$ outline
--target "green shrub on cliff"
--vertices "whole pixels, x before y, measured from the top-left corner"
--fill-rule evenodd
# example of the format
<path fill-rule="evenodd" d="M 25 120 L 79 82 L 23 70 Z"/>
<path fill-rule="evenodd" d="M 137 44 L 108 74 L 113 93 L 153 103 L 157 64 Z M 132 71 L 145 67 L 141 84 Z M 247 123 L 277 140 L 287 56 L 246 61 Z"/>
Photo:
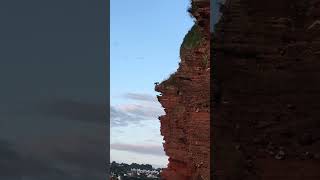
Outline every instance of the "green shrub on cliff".
<path fill-rule="evenodd" d="M 197 47 L 201 42 L 202 38 L 202 36 L 199 26 L 195 24 L 189 31 L 184 38 L 183 42 L 182 43 L 181 48 L 185 48 L 189 49 Z"/>

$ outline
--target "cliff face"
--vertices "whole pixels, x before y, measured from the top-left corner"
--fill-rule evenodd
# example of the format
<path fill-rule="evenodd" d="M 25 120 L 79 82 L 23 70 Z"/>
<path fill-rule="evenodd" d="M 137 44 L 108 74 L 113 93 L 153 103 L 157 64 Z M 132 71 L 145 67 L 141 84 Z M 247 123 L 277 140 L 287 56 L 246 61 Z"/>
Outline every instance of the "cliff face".
<path fill-rule="evenodd" d="M 162 178 L 168 180 L 209 180 L 210 160 L 210 89 L 210 39 L 209 26 L 210 6 L 209 1 L 194 1 L 189 11 L 196 19 L 196 23 L 188 33 L 185 38 L 181 46 L 180 55 L 181 61 L 178 70 L 167 79 L 155 87 L 155 90 L 162 94 L 157 98 L 164 108 L 166 115 L 160 117 L 161 127 L 161 133 L 164 137 L 164 148 L 166 153 L 169 157 L 169 162 L 168 167 L 162 172 Z"/>
<path fill-rule="evenodd" d="M 245 180 L 296 180 L 300 179 L 309 180 L 320 179 L 320 122 L 319 118 L 320 100 L 320 0 L 305 1 L 301 0 L 270 0 L 266 1 L 248 0 L 227 0 L 223 12 L 223 16 L 217 25 L 212 48 L 212 55 L 216 59 L 213 70 L 215 86 L 213 110 L 214 122 L 214 171 L 216 179 Z"/>

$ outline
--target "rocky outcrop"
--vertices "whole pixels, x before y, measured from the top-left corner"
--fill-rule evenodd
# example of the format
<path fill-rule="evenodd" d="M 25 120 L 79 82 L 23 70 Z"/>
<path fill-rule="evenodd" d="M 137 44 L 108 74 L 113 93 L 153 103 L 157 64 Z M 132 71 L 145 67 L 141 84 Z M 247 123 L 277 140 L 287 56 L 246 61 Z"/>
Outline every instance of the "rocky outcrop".
<path fill-rule="evenodd" d="M 215 60 L 213 65 L 214 79 L 213 116 L 214 162 L 212 168 L 216 179 L 222 180 L 226 179 L 235 180 L 313 180 L 320 179 L 320 121 L 319 117 L 320 103 L 320 21 L 320 0 L 305 1 L 301 0 L 270 0 L 266 1 L 248 0 L 227 0 L 223 10 L 223 15 L 216 27 L 213 37 L 212 54 Z"/>
<path fill-rule="evenodd" d="M 193 2 L 189 11 L 195 19 L 195 24 L 185 37 L 181 46 L 180 55 L 181 61 L 178 70 L 166 80 L 156 86 L 155 90 L 161 93 L 158 97 L 159 102 L 161 103 L 165 111 L 166 115 L 159 117 L 161 124 L 161 133 L 164 138 L 164 149 L 169 158 L 169 162 L 168 166 L 162 173 L 162 178 L 168 180 L 208 180 L 210 167 L 210 75 L 210 39 L 209 26 L 210 6 L 209 1 L 205 0 L 198 1 Z"/>

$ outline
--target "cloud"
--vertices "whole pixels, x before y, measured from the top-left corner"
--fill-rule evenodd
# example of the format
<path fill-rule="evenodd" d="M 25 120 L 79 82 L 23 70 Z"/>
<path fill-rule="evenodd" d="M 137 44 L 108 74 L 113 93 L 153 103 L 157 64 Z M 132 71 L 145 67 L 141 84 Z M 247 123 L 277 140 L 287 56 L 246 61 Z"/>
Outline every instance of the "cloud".
<path fill-rule="evenodd" d="M 127 126 L 130 124 L 138 124 L 143 122 L 144 121 L 157 120 L 157 117 L 163 114 L 163 111 L 161 107 L 157 105 L 139 104 L 121 104 L 123 105 L 115 106 L 111 106 L 110 112 L 111 116 L 111 126 Z"/>
<path fill-rule="evenodd" d="M 156 96 L 150 95 L 150 94 L 134 93 L 128 93 L 124 95 L 124 97 L 130 99 L 135 100 L 146 101 L 153 102 L 157 102 L 157 100 Z"/>
<path fill-rule="evenodd" d="M 37 108 L 38 112 L 41 111 L 43 114 L 48 115 L 55 117 L 59 117 L 70 120 L 77 120 L 85 122 L 96 123 L 101 123 L 105 124 L 107 121 L 107 105 L 105 104 L 97 104 L 85 102 L 76 101 L 71 99 L 61 99 L 57 100 L 52 100 L 48 102 L 41 103 Z"/>
<path fill-rule="evenodd" d="M 49 176 L 56 175 L 63 175 L 62 171 L 61 171 L 54 167 L 49 165 L 49 163 L 46 163 L 34 157 L 27 156 L 20 152 L 18 148 L 12 144 L 7 141 L 3 140 L 0 140 L 0 177 L 5 177 L 9 179 L 20 179 L 20 177 L 25 176 L 31 176 L 35 177 L 38 176 L 51 175 Z"/>
<path fill-rule="evenodd" d="M 21 166 L 21 158 L 19 154 L 13 149 L 11 144 L 6 141 L 2 140 L 0 140 L 0 160 L 0 176 L 12 176 L 21 174 L 21 167 L 18 166 Z"/>
<path fill-rule="evenodd" d="M 115 127 L 118 126 L 127 126 L 131 124 L 140 124 L 144 121 L 149 120 L 157 120 L 158 116 L 163 115 L 164 111 L 160 104 L 155 96 L 149 94 L 137 93 L 127 93 L 123 95 L 123 97 L 129 100 L 134 100 L 134 103 L 128 103 L 115 106 L 111 106 L 110 110 L 111 122 L 111 126 Z"/>
<path fill-rule="evenodd" d="M 6 125 L 12 127 L 13 132 L 7 132 L 6 136 L 11 137 L 12 133 L 18 138 L 7 140 L 0 140 L 0 179 L 13 180 L 20 180 L 22 176 L 26 179 L 34 180 L 38 179 L 53 180 L 76 180 L 99 179 L 104 178 L 106 174 L 105 164 L 108 151 L 107 143 L 109 144 L 106 131 L 108 118 L 106 115 L 106 110 L 105 105 L 96 103 L 90 103 L 68 99 L 49 99 L 45 100 L 41 99 L 34 104 L 28 107 L 29 114 L 24 114 L 23 118 L 12 121 L 8 121 Z M 49 124 L 48 126 L 38 125 L 39 122 Z M 27 122 L 31 125 L 26 128 L 23 122 Z M 19 129 L 13 127 L 20 127 L 16 125 L 19 124 L 24 128 Z M 84 124 L 79 122 L 86 122 L 94 124 Z M 6 122 L 3 117 L 0 122 Z M 19 123 L 23 120 L 22 125 Z"/>
<path fill-rule="evenodd" d="M 165 156 L 165 154 L 163 150 L 163 147 L 159 145 L 143 145 L 129 144 L 115 143 L 110 145 L 111 149 L 116 150 L 131 152 L 142 154 L 146 154 L 158 156 Z"/>
<path fill-rule="evenodd" d="M 160 115 L 164 114 L 163 113 L 163 111 L 161 107 L 157 105 L 141 104 L 124 104 L 117 107 L 122 111 L 132 115 L 140 117 L 146 119 L 151 119 L 149 118 L 155 119 Z"/>
<path fill-rule="evenodd" d="M 33 140 L 23 145 L 17 146 L 14 156 L 8 165 L 12 164 L 11 172 L 10 176 L 25 176 L 32 177 L 36 179 L 43 179 L 54 180 L 58 178 L 60 180 L 71 180 L 76 179 L 83 180 L 101 178 L 105 177 L 106 169 L 105 163 L 107 162 L 107 145 L 106 147 L 107 137 L 99 130 L 97 134 L 80 135 L 78 134 L 68 133 L 60 134 L 60 136 L 48 136 Z M 4 168 L 7 172 L 8 163 L 4 163 Z M 6 158 L 8 153 L 4 154 L 2 153 Z M 0 179 L 3 175 L 0 173 Z M 2 168 L 0 165 L 0 172 Z"/>
<path fill-rule="evenodd" d="M 42 102 L 36 106 L 36 110 L 46 116 L 61 118 L 69 120 L 74 120 L 86 122 L 91 123 L 95 123 L 106 124 L 108 119 L 107 112 L 107 105 L 103 104 L 83 102 L 70 99 L 51 99 L 46 102 Z M 134 103 L 128 103 L 110 107 L 110 123 L 112 127 L 127 126 L 130 124 L 138 124 L 146 120 L 157 120 L 157 117 L 165 113 L 164 112 L 161 106 L 157 101 L 156 97 L 148 94 L 128 93 L 123 96 L 128 99 L 135 100 L 137 101 Z"/>
<path fill-rule="evenodd" d="M 136 116 L 130 115 L 130 114 L 115 107 L 111 106 L 110 109 L 110 113 L 111 127 L 126 126 L 127 126 L 131 123 L 137 123 L 142 120 L 144 119 Z"/>
<path fill-rule="evenodd" d="M 69 138 L 60 137 L 61 139 L 57 138 L 53 139 L 58 142 L 54 143 L 61 145 L 56 147 L 52 154 L 54 155 L 53 158 L 63 161 L 63 163 L 69 165 L 69 167 L 76 167 L 80 171 L 85 172 L 88 174 L 104 174 L 106 170 L 105 164 L 107 160 L 107 145 L 106 147 L 107 138 L 105 134 L 100 133 L 93 135 L 81 136 L 77 135 L 71 136 L 73 135 L 64 136 Z"/>

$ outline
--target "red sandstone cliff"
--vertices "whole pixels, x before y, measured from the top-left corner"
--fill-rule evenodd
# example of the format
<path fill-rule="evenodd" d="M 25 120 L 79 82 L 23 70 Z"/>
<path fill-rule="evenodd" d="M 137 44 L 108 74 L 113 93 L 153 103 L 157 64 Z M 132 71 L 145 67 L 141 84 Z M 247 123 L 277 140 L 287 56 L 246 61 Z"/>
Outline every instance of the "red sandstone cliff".
<path fill-rule="evenodd" d="M 164 108 L 166 115 L 160 117 L 161 127 L 161 133 L 164 137 L 164 148 L 166 153 L 169 157 L 169 162 L 168 167 L 162 172 L 162 178 L 168 180 L 209 180 L 210 160 L 210 67 L 210 35 L 209 28 L 210 4 L 208 0 L 202 1 L 193 1 L 189 12 L 196 18 L 196 23 L 186 36 L 181 46 L 180 55 L 181 61 L 178 70 L 167 79 L 154 88 L 162 94 L 157 98 Z"/>
<path fill-rule="evenodd" d="M 305 1 L 301 0 L 227 0 L 223 16 L 216 29 L 212 51 L 216 61 L 214 65 L 215 79 L 220 93 L 214 92 L 220 101 L 215 103 L 213 108 L 214 122 L 214 171 L 216 179 L 245 180 L 320 180 L 320 122 L 319 118 L 320 108 L 320 23 L 320 0 Z"/>

